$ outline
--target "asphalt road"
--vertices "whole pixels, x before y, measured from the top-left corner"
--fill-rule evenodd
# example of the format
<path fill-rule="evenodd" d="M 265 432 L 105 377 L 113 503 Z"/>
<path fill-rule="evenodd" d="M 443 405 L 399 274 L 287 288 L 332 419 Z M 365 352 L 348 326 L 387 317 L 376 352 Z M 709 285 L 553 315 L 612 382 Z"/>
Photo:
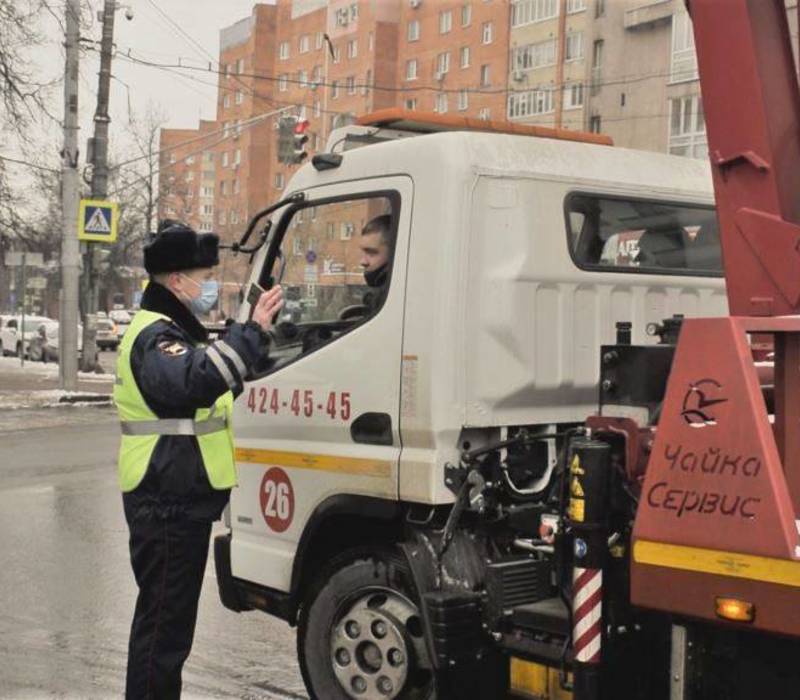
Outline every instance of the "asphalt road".
<path fill-rule="evenodd" d="M 113 412 L 106 408 L 53 408 L 30 412 L 29 419 L 0 422 L 0 673 L 0 698 L 115 698 L 123 695 L 128 633 L 136 592 L 127 554 L 127 533 L 116 483 L 115 466 L 118 433 Z M 184 670 L 184 698 L 306 698 L 296 662 L 293 629 L 257 611 L 239 615 L 223 609 L 218 599 L 212 561 L 209 557 L 194 648 Z"/>

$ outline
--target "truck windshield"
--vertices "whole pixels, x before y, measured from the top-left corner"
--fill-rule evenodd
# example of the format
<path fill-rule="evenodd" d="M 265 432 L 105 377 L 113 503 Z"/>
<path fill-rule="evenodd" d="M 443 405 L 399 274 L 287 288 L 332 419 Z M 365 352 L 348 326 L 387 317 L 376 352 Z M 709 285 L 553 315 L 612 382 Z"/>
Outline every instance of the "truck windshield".
<path fill-rule="evenodd" d="M 706 206 L 572 193 L 566 200 L 566 215 L 569 243 L 573 258 L 580 267 L 606 270 L 667 273 L 693 275 L 722 275 L 721 251 L 715 208 Z"/>

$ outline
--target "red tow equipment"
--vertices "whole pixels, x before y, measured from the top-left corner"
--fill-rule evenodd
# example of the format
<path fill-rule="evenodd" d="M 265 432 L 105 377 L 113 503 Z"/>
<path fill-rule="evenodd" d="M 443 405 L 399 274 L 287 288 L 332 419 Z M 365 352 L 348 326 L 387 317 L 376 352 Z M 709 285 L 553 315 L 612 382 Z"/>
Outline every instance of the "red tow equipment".
<path fill-rule="evenodd" d="M 737 624 L 800 637 L 800 533 L 800 192 L 800 95 L 783 0 L 693 0 L 688 5 L 693 21 L 721 236 L 730 318 L 684 320 L 635 522 L 632 567 L 632 602 L 637 605 L 703 619 L 739 619 Z M 769 416 L 750 342 L 752 333 L 772 336 L 775 350 L 774 414 Z M 746 613 L 734 618 L 725 612 L 733 608 Z"/>

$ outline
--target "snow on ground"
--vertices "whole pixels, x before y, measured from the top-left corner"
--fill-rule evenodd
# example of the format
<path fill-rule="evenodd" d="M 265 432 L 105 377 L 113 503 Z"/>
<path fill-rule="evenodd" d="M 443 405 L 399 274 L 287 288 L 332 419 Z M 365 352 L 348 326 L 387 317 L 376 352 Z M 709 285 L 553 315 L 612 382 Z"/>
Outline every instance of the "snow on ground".
<path fill-rule="evenodd" d="M 0 407 L 3 411 L 34 408 L 41 408 L 96 405 L 101 402 L 100 397 L 110 401 L 109 393 L 105 393 L 78 391 L 72 392 L 58 389 L 47 390 L 0 391 Z M 64 400 L 71 396 L 77 399 L 72 401 Z M 85 396 L 87 400 L 79 400 Z"/>
<path fill-rule="evenodd" d="M 33 362 L 29 360 L 25 361 L 24 366 L 22 366 L 19 358 L 15 357 L 0 357 L 0 374 L 17 374 L 21 373 L 35 375 L 39 377 L 50 377 L 57 378 L 59 370 L 58 363 L 53 363 Z M 110 374 L 99 374 L 91 372 L 78 372 L 78 378 L 82 381 L 110 382 L 114 380 Z"/>

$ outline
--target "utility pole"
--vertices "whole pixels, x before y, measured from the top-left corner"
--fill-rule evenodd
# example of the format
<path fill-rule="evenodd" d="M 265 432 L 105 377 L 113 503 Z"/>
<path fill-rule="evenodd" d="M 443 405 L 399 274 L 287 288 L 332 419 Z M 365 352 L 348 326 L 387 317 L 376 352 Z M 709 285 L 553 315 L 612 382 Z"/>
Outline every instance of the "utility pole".
<path fill-rule="evenodd" d="M 100 61 L 96 111 L 94 117 L 94 134 L 91 151 L 92 177 L 91 183 L 92 199 L 101 200 L 106 198 L 108 191 L 108 140 L 110 117 L 108 112 L 109 108 L 110 88 L 114 25 L 116 6 L 115 0 L 104 0 Z M 98 308 L 98 294 L 94 255 L 95 243 L 87 243 L 84 259 L 84 287 L 85 291 L 83 335 L 83 369 L 88 370 L 94 368 L 94 359 L 97 351 L 96 342 L 96 315 Z"/>
<path fill-rule="evenodd" d="M 73 391 L 77 389 L 77 345 L 80 259 L 77 232 L 80 185 L 78 166 L 79 153 L 78 144 L 79 50 L 79 32 L 80 0 L 67 0 L 65 10 L 65 49 L 66 53 L 64 91 L 64 142 L 62 154 L 62 269 L 62 285 L 60 297 L 59 352 L 60 365 L 59 369 L 60 385 L 62 389 Z"/>

